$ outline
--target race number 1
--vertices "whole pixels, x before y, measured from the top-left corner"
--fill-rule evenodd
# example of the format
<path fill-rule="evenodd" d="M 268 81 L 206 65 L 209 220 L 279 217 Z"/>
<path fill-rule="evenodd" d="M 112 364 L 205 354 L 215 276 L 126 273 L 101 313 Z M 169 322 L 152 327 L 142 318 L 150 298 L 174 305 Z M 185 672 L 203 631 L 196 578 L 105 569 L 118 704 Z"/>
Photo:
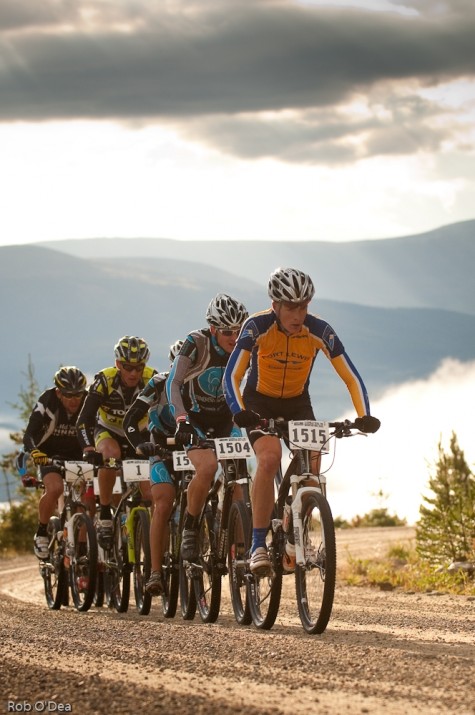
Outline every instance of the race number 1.
<path fill-rule="evenodd" d="M 150 477 L 150 468 L 148 460 L 124 460 L 122 463 L 122 467 L 124 482 L 128 483 L 142 481 L 148 481 Z"/>
<path fill-rule="evenodd" d="M 298 447 L 302 449 L 307 449 L 317 451 L 328 451 L 326 446 L 329 438 L 329 427 L 328 422 L 324 422 L 311 420 L 300 420 L 298 421 L 289 421 L 289 438 L 292 447 Z"/>

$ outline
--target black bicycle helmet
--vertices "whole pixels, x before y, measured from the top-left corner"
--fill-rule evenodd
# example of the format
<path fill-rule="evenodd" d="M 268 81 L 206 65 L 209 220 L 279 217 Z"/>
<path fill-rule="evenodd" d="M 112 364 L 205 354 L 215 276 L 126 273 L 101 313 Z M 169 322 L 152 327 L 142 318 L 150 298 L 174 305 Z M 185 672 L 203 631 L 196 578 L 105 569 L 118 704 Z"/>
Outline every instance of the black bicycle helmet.
<path fill-rule="evenodd" d="M 290 268 L 278 268 L 271 274 L 268 285 L 268 294 L 271 299 L 276 302 L 282 302 L 299 303 L 311 300 L 315 293 L 315 289 L 311 277 L 298 269 Z"/>
<path fill-rule="evenodd" d="M 126 335 L 120 339 L 114 348 L 114 351 L 116 359 L 122 362 L 134 364 L 139 363 L 146 363 L 150 355 L 150 352 L 147 343 L 140 337 Z"/>
<path fill-rule="evenodd" d="M 87 380 L 84 374 L 75 366 L 63 366 L 54 374 L 54 382 L 56 387 L 62 392 L 78 393 L 86 390 Z"/>
<path fill-rule="evenodd" d="M 226 294 L 219 294 L 209 303 L 206 314 L 206 319 L 209 325 L 213 326 L 218 329 L 239 329 L 248 316 L 248 312 L 243 304 Z"/>

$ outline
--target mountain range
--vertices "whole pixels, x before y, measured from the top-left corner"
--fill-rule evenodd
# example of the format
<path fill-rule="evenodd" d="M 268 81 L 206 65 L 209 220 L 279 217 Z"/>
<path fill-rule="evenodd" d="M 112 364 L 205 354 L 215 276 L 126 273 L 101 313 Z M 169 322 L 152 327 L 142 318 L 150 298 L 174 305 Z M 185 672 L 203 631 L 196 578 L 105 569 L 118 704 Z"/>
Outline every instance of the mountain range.
<path fill-rule="evenodd" d="M 110 238 L 80 239 L 0 247 L 0 329 L 4 339 L 0 380 L 0 427 L 10 429 L 18 423 L 12 405 L 24 383 L 30 357 L 41 389 L 51 384 L 52 376 L 60 364 L 76 364 L 91 377 L 98 370 L 114 363 L 113 345 L 124 334 L 142 335 L 151 347 L 151 364 L 161 370 L 167 369 L 168 345 L 195 328 L 204 327 L 206 306 L 217 292 L 226 292 L 242 301 L 251 313 L 268 307 L 267 279 L 274 267 L 288 265 L 308 271 L 314 280 L 317 292 L 310 309 L 331 323 L 363 377 L 373 401 L 385 388 L 428 376 L 448 356 L 464 361 L 475 359 L 475 283 L 472 275 L 475 262 L 475 221 L 465 221 L 416 236 L 346 243 L 308 242 L 190 241 Z M 331 419 L 352 408 L 346 389 L 335 375 L 323 355 L 317 361 L 311 383 L 311 393 L 319 417 Z"/>

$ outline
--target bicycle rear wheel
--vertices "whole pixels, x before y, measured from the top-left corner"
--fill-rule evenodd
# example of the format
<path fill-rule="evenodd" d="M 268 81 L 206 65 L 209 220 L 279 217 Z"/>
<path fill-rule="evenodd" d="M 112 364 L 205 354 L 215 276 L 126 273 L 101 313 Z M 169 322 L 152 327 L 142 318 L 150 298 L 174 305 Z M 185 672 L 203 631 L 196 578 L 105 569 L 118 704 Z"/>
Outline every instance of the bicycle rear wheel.
<path fill-rule="evenodd" d="M 41 561 L 39 567 L 44 583 L 45 598 L 49 609 L 54 610 L 60 609 L 63 604 L 68 588 L 67 573 L 64 566 L 63 549 L 63 542 L 58 540 L 58 533 L 62 531 L 59 517 L 51 517 L 48 523 L 47 530 L 47 534 L 49 541 L 49 556 L 47 560 Z"/>
<path fill-rule="evenodd" d="M 250 574 L 248 585 L 248 600 L 253 623 L 257 627 L 264 630 L 268 630 L 274 625 L 278 612 L 280 604 L 282 588 L 282 569 L 279 556 L 279 552 L 273 539 L 268 544 L 269 555 L 272 563 L 272 572 L 270 576 L 261 577 Z"/>
<path fill-rule="evenodd" d="M 97 543 L 95 530 L 91 518 L 85 513 L 78 513 L 73 518 L 73 533 L 74 553 L 71 557 L 69 570 L 71 591 L 74 604 L 76 609 L 81 612 L 87 611 L 92 604 L 95 595 L 97 574 Z"/>
<path fill-rule="evenodd" d="M 133 580 L 135 600 L 138 611 L 140 615 L 148 615 L 150 611 L 152 601 L 152 597 L 145 589 L 145 585 L 150 576 L 151 570 L 150 539 L 150 521 L 149 512 L 145 509 L 140 508 L 135 512 L 134 525 L 134 551 Z"/>
<path fill-rule="evenodd" d="M 162 575 L 165 588 L 165 592 L 162 596 L 162 603 L 163 613 L 166 618 L 174 618 L 177 609 L 179 586 L 179 549 L 178 526 L 175 520 L 175 513 L 172 513 L 168 526 L 169 531 L 168 546 L 164 554 L 162 562 Z"/>
<path fill-rule="evenodd" d="M 213 623 L 218 619 L 221 601 L 222 570 L 217 563 L 216 556 L 216 544 L 214 518 L 211 508 L 207 508 L 201 521 L 199 537 L 200 559 L 199 569 L 194 570 L 195 575 L 193 579 L 198 610 L 203 623 Z"/>
<path fill-rule="evenodd" d="M 105 552 L 105 565 L 104 582 L 106 598 L 108 605 L 119 612 L 126 612 L 128 609 L 130 593 L 130 567 L 128 559 L 128 555 L 127 540 L 125 530 L 125 525 L 121 525 L 120 519 L 120 515 L 116 514 L 114 518 L 114 538 L 112 547 Z"/>
<path fill-rule="evenodd" d="M 333 604 L 336 576 L 336 548 L 334 524 L 330 506 L 323 495 L 317 493 L 304 495 L 302 505 L 303 544 L 305 563 L 302 567 L 297 564 L 295 574 L 296 592 L 299 616 L 304 629 L 308 634 L 323 633 L 330 619 Z"/>
<path fill-rule="evenodd" d="M 248 625 L 252 622 L 252 618 L 249 605 L 247 584 L 248 576 L 247 559 L 249 555 L 251 542 L 251 523 L 250 516 L 244 502 L 236 501 L 231 506 L 228 524 L 228 564 L 229 584 L 232 606 L 237 623 L 241 625 Z"/>

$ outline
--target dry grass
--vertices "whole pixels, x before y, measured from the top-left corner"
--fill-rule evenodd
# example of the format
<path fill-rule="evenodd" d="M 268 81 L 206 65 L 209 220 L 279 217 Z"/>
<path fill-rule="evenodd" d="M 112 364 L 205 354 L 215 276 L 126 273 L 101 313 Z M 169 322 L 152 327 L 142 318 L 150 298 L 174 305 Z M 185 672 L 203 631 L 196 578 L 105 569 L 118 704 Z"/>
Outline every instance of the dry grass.
<path fill-rule="evenodd" d="M 407 591 L 418 592 L 431 592 L 435 591 L 470 596 L 475 596 L 475 579 L 464 571 L 449 573 L 446 569 L 439 571 L 420 559 L 415 550 L 404 545 L 394 544 L 388 550 L 386 556 L 382 558 L 364 559 L 348 557 L 347 562 L 339 574 L 340 579 L 349 585 L 358 586 L 372 586 L 385 590 L 391 590 L 397 588 Z"/>

